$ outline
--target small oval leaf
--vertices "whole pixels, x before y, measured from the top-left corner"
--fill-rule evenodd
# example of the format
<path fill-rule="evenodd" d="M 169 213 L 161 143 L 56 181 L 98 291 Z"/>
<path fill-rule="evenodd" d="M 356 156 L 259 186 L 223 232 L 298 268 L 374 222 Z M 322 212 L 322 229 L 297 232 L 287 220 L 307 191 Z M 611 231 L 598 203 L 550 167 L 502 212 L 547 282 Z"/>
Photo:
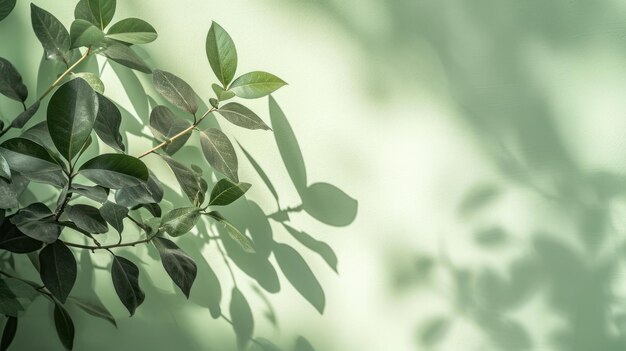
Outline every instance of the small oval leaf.
<path fill-rule="evenodd" d="M 254 129 L 270 130 L 271 128 L 265 124 L 263 120 L 252 111 L 246 107 L 238 103 L 228 103 L 217 110 L 217 112 L 230 122 L 238 126 L 249 129 L 256 130 Z"/>
<path fill-rule="evenodd" d="M 206 51 L 210 66 L 220 82 L 221 82 L 225 88 L 233 79 L 237 68 L 237 52 L 233 41 L 229 35 L 220 25 L 213 21 L 208 33 L 206 43 Z"/>
<path fill-rule="evenodd" d="M 153 26 L 143 20 L 136 18 L 127 18 L 116 23 L 109 29 L 106 36 L 111 39 L 112 39 L 132 44 L 143 44 L 153 42 L 157 37 L 157 33 Z"/>
<path fill-rule="evenodd" d="M 238 162 L 236 153 L 233 146 L 228 138 L 224 133 L 217 129 L 209 128 L 200 133 L 202 150 L 206 159 L 214 169 L 223 174 L 234 182 L 239 182 L 238 177 Z"/>
<path fill-rule="evenodd" d="M 256 99 L 270 94 L 286 84 L 283 80 L 270 73 L 259 71 L 256 71 L 247 73 L 239 77 L 230 85 L 229 90 L 236 94 L 239 97 L 247 99 Z"/>

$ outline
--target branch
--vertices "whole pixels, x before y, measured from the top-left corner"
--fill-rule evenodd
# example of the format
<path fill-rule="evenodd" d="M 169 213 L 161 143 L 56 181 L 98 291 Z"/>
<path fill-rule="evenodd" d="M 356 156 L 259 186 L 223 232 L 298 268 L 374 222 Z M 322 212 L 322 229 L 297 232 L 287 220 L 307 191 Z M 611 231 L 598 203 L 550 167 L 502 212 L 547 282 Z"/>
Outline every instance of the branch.
<path fill-rule="evenodd" d="M 115 248 L 134 246 L 138 244 L 148 243 L 154 239 L 158 233 L 157 231 L 155 234 L 149 236 L 145 239 L 135 241 L 126 243 L 120 243 L 108 245 L 97 246 L 85 245 L 73 243 L 62 241 L 66 246 L 84 249 L 87 249 L 93 251 L 101 249 L 107 250 Z"/>

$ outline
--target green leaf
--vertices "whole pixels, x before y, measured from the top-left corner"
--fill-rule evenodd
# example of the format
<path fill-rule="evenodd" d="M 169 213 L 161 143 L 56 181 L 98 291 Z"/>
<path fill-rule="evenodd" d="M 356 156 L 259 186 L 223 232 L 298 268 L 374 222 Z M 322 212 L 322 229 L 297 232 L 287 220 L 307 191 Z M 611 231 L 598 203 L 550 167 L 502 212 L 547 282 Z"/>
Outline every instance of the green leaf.
<path fill-rule="evenodd" d="M 31 20 L 34 32 L 44 48 L 45 54 L 48 59 L 58 60 L 62 62 L 68 62 L 68 52 L 70 48 L 70 37 L 68 31 L 63 25 L 55 16 L 31 3 Z"/>
<path fill-rule="evenodd" d="M 95 317 L 100 318 L 107 321 L 117 328 L 117 324 L 114 318 L 111 314 L 98 298 L 89 300 L 77 297 L 69 297 L 69 300 L 73 302 L 77 306 L 87 313 Z"/>
<path fill-rule="evenodd" d="M 124 218 L 128 215 L 129 210 L 125 207 L 112 202 L 107 201 L 100 209 L 100 213 L 105 220 L 114 228 L 119 232 L 117 233 L 122 233 L 124 227 L 123 222 Z"/>
<path fill-rule="evenodd" d="M 94 17 L 102 30 L 110 23 L 115 13 L 116 5 L 116 0 L 88 0 L 89 6 Z"/>
<path fill-rule="evenodd" d="M 117 43 L 108 43 L 106 48 L 98 53 L 122 65 L 135 70 L 149 74 L 153 72 L 147 65 L 144 60 L 140 57 L 129 47 L 123 44 Z"/>
<path fill-rule="evenodd" d="M 80 0 L 77 4 L 74 11 L 74 15 L 75 19 L 80 19 L 85 20 L 91 23 L 99 28 L 100 24 L 93 14 L 90 8 L 89 0 Z"/>
<path fill-rule="evenodd" d="M 283 80 L 269 73 L 260 71 L 255 71 L 253 72 L 247 73 L 239 77 L 230 85 L 229 90 L 235 93 L 239 97 L 247 99 L 253 99 L 262 97 L 270 94 L 286 84 Z"/>
<path fill-rule="evenodd" d="M 61 304 L 55 302 L 54 313 L 54 318 L 56 330 L 60 340 L 64 346 L 68 350 L 72 350 L 74 341 L 75 330 L 74 325 L 72 319 L 70 315 Z"/>
<path fill-rule="evenodd" d="M 81 19 L 77 19 L 71 24 L 70 31 L 71 49 L 82 47 L 90 47 L 101 43 L 104 38 L 104 33 L 100 29 L 90 22 L 86 20 Z"/>
<path fill-rule="evenodd" d="M 295 351 L 316 351 L 307 339 L 301 336 L 299 336 L 296 341 Z"/>
<path fill-rule="evenodd" d="M 279 266 L 287 279 L 298 292 L 322 314 L 325 306 L 325 295 L 323 289 L 307 264 L 298 252 L 288 245 L 275 243 L 273 252 Z"/>
<path fill-rule="evenodd" d="M 0 177 L 2 177 L 10 181 L 11 179 L 11 173 L 9 165 L 5 158 L 3 157 L 1 153 L 0 154 Z"/>
<path fill-rule="evenodd" d="M 73 183 L 70 189 L 70 192 L 83 196 L 100 203 L 104 203 L 108 197 L 108 189 L 100 186 L 89 186 Z"/>
<path fill-rule="evenodd" d="M 197 274 L 197 267 L 194 261 L 173 242 L 167 239 L 159 237 L 154 237 L 153 242 L 159 253 L 164 268 L 172 280 L 181 290 L 187 298 L 189 298 L 190 292 Z"/>
<path fill-rule="evenodd" d="M 63 157 L 68 160 L 72 160 L 80 151 L 90 135 L 98 112 L 98 99 L 96 93 L 86 81 L 82 79 L 74 79 L 64 84 L 54 93 L 49 102 L 47 112 L 47 122 L 51 137 L 55 145 Z"/>
<path fill-rule="evenodd" d="M 21 280 L 13 278 L 2 277 L 0 280 L 0 313 L 9 316 L 16 317 L 28 307 L 38 294 L 32 286 Z"/>
<path fill-rule="evenodd" d="M 220 82 L 221 82 L 225 88 L 233 79 L 237 68 L 237 52 L 233 41 L 229 35 L 220 25 L 215 22 L 213 22 L 209 30 L 206 41 L 206 51 L 208 60 L 213 71 Z"/>
<path fill-rule="evenodd" d="M 327 244 L 312 237 L 308 234 L 304 232 L 295 229 L 284 223 L 282 224 L 288 232 L 299 242 L 306 247 L 320 255 L 335 272 L 337 272 L 337 266 L 338 260 L 336 255 L 332 248 Z"/>
<path fill-rule="evenodd" d="M 248 183 L 242 183 L 236 184 L 227 179 L 221 179 L 214 187 L 211 193 L 209 204 L 211 206 L 224 206 L 229 204 L 233 202 L 245 194 L 252 185 Z"/>
<path fill-rule="evenodd" d="M 0 57 L 0 93 L 11 99 L 21 102 L 23 102 L 27 99 L 28 95 L 27 87 L 23 84 L 22 77 L 10 61 Z"/>
<path fill-rule="evenodd" d="M 78 73 L 73 73 L 72 75 L 72 79 L 80 78 L 84 80 L 91 86 L 93 90 L 100 94 L 102 94 L 103 93 L 105 88 L 103 83 L 98 75 L 94 73 L 88 72 L 82 72 Z"/>
<path fill-rule="evenodd" d="M 157 33 L 153 26 L 143 20 L 136 18 L 127 18 L 116 23 L 109 29 L 106 36 L 111 39 L 112 39 L 132 44 L 143 44 L 152 42 L 158 37 Z"/>
<path fill-rule="evenodd" d="M 125 207 L 133 207 L 144 204 L 156 203 L 160 203 L 163 198 L 163 189 L 161 184 L 154 174 L 149 171 L 148 181 L 139 185 L 131 187 L 126 187 L 121 189 L 116 192 L 115 197 L 116 203 Z"/>
<path fill-rule="evenodd" d="M 100 234 L 108 232 L 108 225 L 98 209 L 92 206 L 81 204 L 66 207 L 65 212 L 71 221 L 79 228 L 92 234 Z"/>
<path fill-rule="evenodd" d="M 19 114 L 13 121 L 11 124 L 12 127 L 17 128 L 21 128 L 35 115 L 38 110 L 40 106 L 40 100 L 37 100 L 36 102 L 29 107 L 24 111 Z"/>
<path fill-rule="evenodd" d="M 0 0 L 0 22 L 4 19 L 11 13 L 14 8 L 16 4 L 16 0 Z"/>
<path fill-rule="evenodd" d="M 136 308 L 144 302 L 145 294 L 139 285 L 139 271 L 136 265 L 127 259 L 119 256 L 114 256 L 111 271 L 112 279 L 115 290 L 122 303 L 127 309 L 131 316 L 134 315 Z"/>
<path fill-rule="evenodd" d="M 224 101 L 232 98 L 236 96 L 232 91 L 226 90 L 222 87 L 216 84 L 212 84 L 212 88 L 214 91 L 219 101 Z"/>
<path fill-rule="evenodd" d="M 192 124 L 187 120 L 182 118 L 178 118 L 168 107 L 159 105 L 152 110 L 150 117 L 150 127 L 153 134 L 156 138 L 162 141 L 166 141 L 183 131 L 189 128 Z M 170 155 L 173 154 L 183 147 L 190 137 L 191 133 L 187 133 L 174 140 L 163 149 Z"/>
<path fill-rule="evenodd" d="M 115 104 L 103 95 L 97 94 L 99 103 L 98 104 L 98 111 L 95 123 L 94 124 L 94 129 L 99 138 L 106 144 L 111 147 L 120 152 L 126 151 L 122 136 L 120 133 L 120 127 L 122 118 L 121 113 Z"/>
<path fill-rule="evenodd" d="M 139 185 L 148 180 L 149 173 L 145 164 L 138 159 L 134 157 L 122 154 L 102 154 L 84 163 L 80 168 L 78 172 L 98 185 L 112 189 L 117 189 Z"/>
<path fill-rule="evenodd" d="M 266 125 L 261 118 L 252 111 L 246 107 L 238 103 L 230 103 L 223 106 L 216 111 L 230 122 L 238 126 L 249 129 L 256 130 L 254 129 L 270 130 L 271 128 Z"/>
<path fill-rule="evenodd" d="M 5 324 L 0 345 L 0 351 L 7 351 L 10 346 L 16 334 L 18 323 L 18 318 L 11 316 L 9 316 Z M 2 2 L 1 0 L 0 0 L 0 7 Z M 1 12 L 0 15 L 1 18 Z"/>
<path fill-rule="evenodd" d="M 29 237 L 22 233 L 14 224 L 9 221 L 4 221 L 0 227 L 0 249 L 6 250 L 15 253 L 30 253 L 39 250 L 42 246 L 42 242 Z"/>
<path fill-rule="evenodd" d="M 44 182 L 59 186 L 63 186 L 66 183 L 67 179 L 63 173 L 61 167 L 53 158 L 45 148 L 28 139 L 20 138 L 14 138 L 6 141 L 0 144 L 0 153 L 5 159 L 9 165 L 10 169 L 21 173 L 32 180 Z"/>
<path fill-rule="evenodd" d="M 60 235 L 63 227 L 54 220 L 52 211 L 43 203 L 33 203 L 26 207 L 21 209 L 10 219 L 12 223 L 16 225 L 21 232 L 34 239 L 47 243 L 51 243 L 56 241 Z"/>
<path fill-rule="evenodd" d="M 204 202 L 206 190 L 208 186 L 198 173 L 168 156 L 164 155 L 160 155 L 166 162 L 174 174 L 183 191 L 194 205 L 198 206 Z"/>
<path fill-rule="evenodd" d="M 187 207 L 183 208 L 178 208 L 171 211 L 164 215 L 162 219 L 161 226 L 165 232 L 172 236 L 177 237 L 187 233 L 196 225 L 200 216 L 201 209 L 196 207 Z"/>
<path fill-rule="evenodd" d="M 196 94 L 188 84 L 180 78 L 171 73 L 159 70 L 153 70 L 153 84 L 158 93 L 168 101 L 179 108 L 192 114 L 195 115 L 198 109 L 196 98 Z"/>
<path fill-rule="evenodd" d="M 202 148 L 205 158 L 214 169 L 223 174 L 234 182 L 238 183 L 238 162 L 236 153 L 233 146 L 226 135 L 218 129 L 210 128 L 200 133 L 201 143 Z"/>
<path fill-rule="evenodd" d="M 74 256 L 68 247 L 62 241 L 58 240 L 53 243 L 48 245 L 42 249 L 39 255 L 40 269 L 40 274 L 42 281 L 46 287 L 61 303 L 65 303 L 75 283 L 77 275 L 77 266 Z"/>
<path fill-rule="evenodd" d="M 246 299 L 239 289 L 234 287 L 231 294 L 230 308 L 229 310 L 233 328 L 237 337 L 237 342 L 239 349 L 243 349 L 247 345 L 253 334 L 254 326 L 254 321 L 251 309 Z"/>

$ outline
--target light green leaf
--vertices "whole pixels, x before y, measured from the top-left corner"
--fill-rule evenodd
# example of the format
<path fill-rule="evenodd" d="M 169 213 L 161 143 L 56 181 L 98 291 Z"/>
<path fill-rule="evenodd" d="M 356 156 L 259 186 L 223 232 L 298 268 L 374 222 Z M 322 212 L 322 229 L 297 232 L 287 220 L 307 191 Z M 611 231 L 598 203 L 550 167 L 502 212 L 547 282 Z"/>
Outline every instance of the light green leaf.
<path fill-rule="evenodd" d="M 129 47 L 123 44 L 112 42 L 114 43 L 107 43 L 107 47 L 98 53 L 122 65 L 135 70 L 149 74 L 153 72 L 147 65 L 144 60 L 140 57 Z"/>
<path fill-rule="evenodd" d="M 254 72 L 247 73 L 239 77 L 230 85 L 229 90 L 235 93 L 239 97 L 247 99 L 253 99 L 262 97 L 270 94 L 286 84 L 283 80 L 269 73 L 260 71 L 256 71 Z"/>
<path fill-rule="evenodd" d="M 68 31 L 58 19 L 48 12 L 31 3 L 31 21 L 35 34 L 43 46 L 47 58 L 57 60 L 64 62 L 68 62 L 68 52 L 70 48 L 70 37 Z"/>
<path fill-rule="evenodd" d="M 152 110 L 150 117 L 150 128 L 154 136 L 161 141 L 166 141 L 183 131 L 187 129 L 191 126 L 191 122 L 185 119 L 177 117 L 170 109 L 165 106 L 159 105 Z M 185 145 L 192 133 L 187 133 L 172 141 L 168 145 L 163 148 L 169 155 L 172 155 Z"/>
<path fill-rule="evenodd" d="M 116 5 L 116 0 L 88 0 L 89 6 L 94 17 L 102 30 L 110 23 L 115 13 Z"/>
<path fill-rule="evenodd" d="M 109 29 L 106 36 L 108 38 L 132 44 L 145 44 L 154 41 L 158 36 L 156 31 L 152 25 L 140 19 L 134 18 L 127 18 L 116 23 Z"/>
<path fill-rule="evenodd" d="M 187 207 L 183 208 L 178 208 L 169 212 L 162 217 L 161 228 L 170 235 L 176 237 L 187 233 L 195 226 L 200 216 L 201 209 L 196 207 Z"/>
<path fill-rule="evenodd" d="M 16 0 L 0 0 L 0 22 L 4 19 L 11 13 L 14 8 L 16 4 Z"/>
<path fill-rule="evenodd" d="M 206 53 L 211 67 L 218 79 L 223 85 L 225 87 L 231 82 L 235 74 L 237 66 L 237 52 L 233 41 L 229 35 L 220 25 L 213 21 L 208 33 L 206 43 Z"/>
<path fill-rule="evenodd" d="M 218 109 L 217 112 L 230 122 L 238 126 L 245 128 L 254 130 L 255 129 L 270 130 L 271 128 L 266 125 L 260 117 L 259 117 L 252 111 L 246 107 L 238 103 L 233 102 L 225 105 Z"/>
<path fill-rule="evenodd" d="M 122 154 L 103 154 L 91 159 L 81 166 L 78 173 L 84 176 L 97 184 L 109 189 L 118 189 L 142 184 L 148 180 L 148 170 L 145 164 L 138 159 L 134 157 Z"/>
<path fill-rule="evenodd" d="M 101 43 L 104 38 L 104 33 L 97 27 L 88 21 L 81 19 L 76 19 L 72 24 L 70 28 L 70 34 L 71 44 L 70 48 L 86 47 L 90 47 Z"/>
<path fill-rule="evenodd" d="M 171 73 L 159 70 L 153 70 L 153 81 L 156 91 L 168 101 L 179 108 L 193 115 L 197 112 L 198 108 L 196 100 L 196 94 L 192 88 L 182 79 Z"/>
<path fill-rule="evenodd" d="M 232 98 L 236 96 L 232 91 L 226 90 L 222 87 L 216 84 L 212 84 L 212 88 L 214 91 L 219 101 L 225 101 Z"/>
<path fill-rule="evenodd" d="M 47 112 L 47 122 L 51 137 L 55 145 L 63 157 L 67 160 L 71 160 L 80 152 L 90 135 L 97 115 L 98 107 L 98 99 L 96 93 L 86 81 L 82 79 L 73 79 L 61 86 L 54 94 L 49 102 Z"/>
<path fill-rule="evenodd" d="M 221 179 L 215 186 L 212 191 L 209 203 L 210 206 L 224 206 L 229 204 L 233 202 L 242 196 L 248 191 L 252 184 L 246 183 L 242 183 L 236 184 L 227 179 Z"/>
<path fill-rule="evenodd" d="M 98 104 L 98 111 L 95 123 L 94 124 L 94 129 L 99 138 L 106 144 L 118 151 L 122 152 L 125 151 L 125 147 L 122 136 L 120 133 L 120 127 L 122 118 L 121 113 L 115 104 L 103 95 L 97 94 L 99 103 Z"/>
<path fill-rule="evenodd" d="M 93 90 L 100 94 L 103 94 L 105 88 L 103 83 L 98 75 L 94 73 L 88 72 L 80 72 L 78 73 L 73 73 L 72 75 L 72 79 L 80 78 L 84 80 L 91 86 Z"/>
<path fill-rule="evenodd" d="M 210 128 L 201 132 L 200 134 L 202 150 L 206 159 L 213 168 L 226 176 L 234 182 L 238 182 L 238 162 L 236 153 L 233 146 L 226 135 L 218 129 Z"/>
<path fill-rule="evenodd" d="M 0 57 L 0 93 L 16 101 L 23 102 L 27 99 L 28 95 L 27 87 L 23 84 L 22 77 L 14 66 L 7 60 Z"/>

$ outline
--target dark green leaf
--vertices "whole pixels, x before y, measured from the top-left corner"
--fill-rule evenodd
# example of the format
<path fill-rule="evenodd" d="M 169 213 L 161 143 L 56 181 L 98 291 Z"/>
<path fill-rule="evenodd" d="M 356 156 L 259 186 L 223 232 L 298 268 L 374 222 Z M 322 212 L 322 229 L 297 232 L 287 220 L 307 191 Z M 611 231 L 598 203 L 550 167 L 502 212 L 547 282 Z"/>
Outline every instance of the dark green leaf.
<path fill-rule="evenodd" d="M 88 72 L 82 72 L 78 73 L 74 73 L 71 75 L 72 79 L 80 78 L 84 80 L 91 86 L 93 90 L 100 94 L 102 94 L 103 93 L 105 88 L 103 83 L 98 75 L 94 73 Z"/>
<path fill-rule="evenodd" d="M 230 85 L 229 90 L 235 93 L 239 97 L 249 99 L 259 98 L 270 94 L 286 84 L 283 80 L 269 73 L 260 71 L 253 72 L 247 73 L 239 77 Z"/>
<path fill-rule="evenodd" d="M 21 232 L 34 239 L 48 243 L 56 241 L 62 231 L 62 227 L 54 220 L 52 211 L 43 203 L 33 203 L 26 207 L 21 209 L 11 218 L 11 222 L 16 225 Z"/>
<path fill-rule="evenodd" d="M 304 246 L 320 255 L 335 272 L 337 272 L 337 264 L 338 260 L 336 255 L 331 247 L 327 244 L 323 242 L 317 240 L 306 233 L 295 229 L 286 224 L 283 223 L 283 225 L 288 232 L 298 241 Z"/>
<path fill-rule="evenodd" d="M 28 139 L 20 138 L 14 138 L 6 141 L 0 144 L 0 153 L 6 160 L 13 171 L 19 172 L 31 180 L 44 182 L 59 186 L 63 186 L 66 183 L 67 179 L 63 173 L 61 167 L 45 148 Z"/>
<path fill-rule="evenodd" d="M 72 319 L 70 315 L 61 304 L 55 302 L 54 313 L 54 318 L 56 330 L 60 340 L 64 346 L 68 350 L 73 350 L 74 336 L 75 332 L 74 325 Z"/>
<path fill-rule="evenodd" d="M 168 101 L 179 108 L 192 114 L 196 113 L 198 109 L 196 99 L 196 94 L 188 84 L 180 78 L 171 73 L 159 70 L 153 70 L 153 83 L 156 91 Z"/>
<path fill-rule="evenodd" d="M 12 127 L 17 128 L 21 128 L 35 115 L 38 110 L 40 106 L 40 100 L 37 100 L 36 102 L 29 107 L 24 111 L 19 114 L 13 121 L 11 124 Z"/>
<path fill-rule="evenodd" d="M 232 324 L 237 338 L 237 342 L 239 349 L 243 349 L 248 343 L 253 334 L 254 326 L 254 321 L 251 309 L 246 299 L 239 289 L 235 287 L 232 291 L 230 306 L 230 312 Z"/>
<path fill-rule="evenodd" d="M 200 133 L 202 150 L 206 159 L 213 168 L 226 176 L 234 182 L 239 182 L 238 177 L 238 162 L 236 153 L 233 146 L 226 135 L 218 129 L 210 128 Z"/>
<path fill-rule="evenodd" d="M 25 282 L 19 279 L 2 277 L 0 280 L 0 313 L 9 316 L 18 317 L 18 314 L 26 310 L 26 309 L 38 294 L 32 286 Z"/>
<path fill-rule="evenodd" d="M 198 206 L 204 202 L 205 194 L 207 190 L 207 183 L 202 179 L 198 173 L 189 168 L 168 156 L 164 155 L 161 155 L 173 172 L 183 191 L 194 205 Z"/>
<path fill-rule="evenodd" d="M 357 214 L 358 208 L 358 202 L 340 189 L 329 183 L 315 183 L 305 189 L 301 195 L 303 200 L 303 207 L 305 211 L 315 218 L 324 223 L 335 226 L 346 226 L 353 222 Z"/>
<path fill-rule="evenodd" d="M 43 244 L 42 242 L 29 237 L 24 234 L 12 223 L 7 220 L 0 226 L 0 249 L 6 250 L 15 253 L 30 253 L 39 250 Z"/>
<path fill-rule="evenodd" d="M 76 260 L 70 250 L 62 241 L 58 240 L 53 243 L 48 245 L 42 249 L 39 255 L 40 269 L 40 274 L 42 281 L 48 290 L 61 302 L 65 303 L 76 281 L 77 271 Z"/>
<path fill-rule="evenodd" d="M 16 101 L 23 102 L 27 99 L 28 95 L 27 87 L 23 84 L 22 77 L 14 66 L 7 60 L 0 57 L 0 93 Z"/>
<path fill-rule="evenodd" d="M 285 244 L 276 243 L 274 247 L 274 255 L 279 266 L 287 279 L 298 292 L 317 309 L 320 314 L 323 313 L 325 305 L 325 295 L 323 289 L 307 264 L 297 251 Z"/>
<path fill-rule="evenodd" d="M 153 42 L 157 37 L 157 33 L 153 26 L 143 20 L 135 18 L 127 18 L 116 23 L 108 30 L 107 35 L 108 38 L 132 44 L 143 44 Z"/>
<path fill-rule="evenodd" d="M 95 17 L 90 9 L 89 0 L 80 0 L 77 4 L 75 8 L 74 15 L 75 19 L 80 19 L 85 20 L 93 24 L 99 28 L 100 25 L 98 20 Z"/>
<path fill-rule="evenodd" d="M 31 3 L 31 19 L 33 28 L 36 35 L 43 47 L 47 58 L 50 59 L 60 60 L 62 62 L 68 62 L 68 52 L 70 48 L 70 37 L 68 31 L 58 19 L 48 12 Z"/>
<path fill-rule="evenodd" d="M 0 0 L 0 22 L 4 19 L 11 13 L 14 8 L 16 4 L 16 0 Z"/>
<path fill-rule="evenodd" d="M 11 316 L 9 316 L 5 324 L 0 345 L 0 351 L 7 351 L 12 342 L 16 334 L 18 323 L 18 318 Z M 1 7 L 1 0 L 0 5 Z"/>
<path fill-rule="evenodd" d="M 237 66 L 237 52 L 233 41 L 227 32 L 218 24 L 213 22 L 208 33 L 206 43 L 206 53 L 211 67 L 218 79 L 223 85 L 225 87 L 231 82 L 235 74 Z"/>
<path fill-rule="evenodd" d="M 89 137 L 96 119 L 98 108 L 98 99 L 96 93 L 86 81 L 82 79 L 73 79 L 61 86 L 52 96 L 48 105 L 47 116 L 48 128 L 53 141 L 58 150 L 65 159 L 71 160 L 78 154 Z"/>
<path fill-rule="evenodd" d="M 156 106 L 152 111 L 150 117 L 150 127 L 154 136 L 161 141 L 166 141 L 183 131 L 189 128 L 191 124 L 188 120 L 175 116 L 171 110 L 165 106 Z M 174 140 L 168 145 L 164 149 L 170 156 L 183 147 L 192 133 L 187 133 Z"/>
<path fill-rule="evenodd" d="M 212 88 L 217 96 L 217 100 L 221 101 L 225 101 L 232 98 L 236 96 L 232 91 L 226 90 L 222 87 L 216 84 L 212 84 Z"/>
<path fill-rule="evenodd" d="M 115 43 L 108 43 L 106 48 L 99 53 L 104 56 L 122 65 L 135 70 L 149 74 L 153 72 L 147 65 L 142 58 L 141 58 L 129 47 L 123 44 Z"/>
<path fill-rule="evenodd" d="M 115 13 L 116 5 L 116 0 L 88 0 L 89 6 L 94 17 L 102 30 L 110 23 Z"/>
<path fill-rule="evenodd" d="M 119 232 L 117 233 L 122 233 L 124 227 L 123 222 L 124 218 L 128 215 L 129 210 L 127 208 L 112 202 L 107 201 L 99 210 L 103 218 L 114 228 Z"/>
<path fill-rule="evenodd" d="M 300 147 L 293 131 L 285 115 L 273 97 L 269 97 L 269 106 L 270 116 L 276 142 L 284 164 L 298 192 L 302 193 L 308 184 L 305 164 Z"/>
<path fill-rule="evenodd" d="M 71 48 L 86 47 L 90 47 L 101 43 L 104 38 L 104 33 L 100 29 L 90 22 L 86 20 L 81 19 L 77 19 L 71 24 L 70 30 Z"/>
<path fill-rule="evenodd" d="M 165 232 L 174 237 L 180 236 L 190 231 L 197 223 L 200 216 L 201 209 L 196 207 L 186 207 L 184 208 L 178 208 L 169 212 L 163 216 L 161 226 Z"/>
<path fill-rule="evenodd" d="M 95 317 L 103 319 L 107 321 L 117 328 L 117 324 L 114 318 L 111 314 L 98 298 L 89 300 L 81 298 L 75 297 L 69 297 L 69 300 L 73 302 L 80 308 L 87 313 Z"/>
<path fill-rule="evenodd" d="M 77 204 L 66 208 L 65 211 L 71 221 L 79 228 L 92 234 L 100 234 L 108 232 L 108 227 L 107 223 L 100 213 L 100 211 L 95 207 L 83 204 Z"/>
<path fill-rule="evenodd" d="M 89 186 L 73 183 L 70 192 L 73 193 L 78 194 L 100 203 L 104 203 L 108 197 L 108 189 L 100 186 Z"/>
<path fill-rule="evenodd" d="M 163 198 L 163 189 L 161 184 L 153 173 L 149 171 L 149 177 L 147 182 L 131 187 L 122 188 L 116 192 L 115 200 L 117 204 L 127 207 L 133 207 L 144 204 L 159 203 Z"/>
<path fill-rule="evenodd" d="M 209 205 L 212 206 L 224 206 L 229 204 L 233 202 L 245 194 L 252 185 L 248 183 L 242 183 L 236 184 L 227 179 L 221 179 L 214 187 L 211 194 Z"/>
<path fill-rule="evenodd" d="M 103 142 L 116 150 L 121 152 L 125 151 L 125 147 L 122 136 L 120 133 L 121 118 L 122 119 L 120 111 L 114 103 L 104 96 L 100 94 L 97 94 L 99 103 L 98 104 L 98 111 L 94 126 L 97 135 Z"/>
<path fill-rule="evenodd" d="M 127 259 L 119 256 L 114 256 L 111 270 L 113 285 L 120 300 L 127 309 L 132 317 L 135 312 L 136 308 L 144 302 L 145 295 L 139 285 L 139 271 L 136 265 Z"/>
<path fill-rule="evenodd" d="M 301 336 L 299 336 L 296 341 L 295 351 L 316 351 L 307 339 Z"/>
<path fill-rule="evenodd" d="M 180 288 L 187 298 L 189 298 L 190 292 L 197 274 L 197 267 L 194 261 L 173 242 L 167 239 L 159 237 L 154 237 L 153 242 L 159 253 L 164 268 L 174 283 Z"/>
<path fill-rule="evenodd" d="M 216 111 L 222 115 L 222 116 L 230 122 L 238 126 L 245 128 L 254 130 L 255 129 L 270 130 L 270 127 L 267 126 L 260 117 L 259 117 L 252 111 L 246 107 L 238 103 L 230 103 L 223 106 Z"/>
<path fill-rule="evenodd" d="M 11 173 L 10 168 L 8 163 L 2 154 L 0 152 L 0 177 L 2 177 L 6 179 L 6 180 L 10 180 L 11 178 Z"/>
<path fill-rule="evenodd" d="M 120 154 L 103 154 L 91 159 L 81 166 L 79 173 L 97 184 L 109 189 L 117 189 L 139 185 L 148 180 L 149 173 L 145 164 L 138 159 L 131 156 Z"/>

